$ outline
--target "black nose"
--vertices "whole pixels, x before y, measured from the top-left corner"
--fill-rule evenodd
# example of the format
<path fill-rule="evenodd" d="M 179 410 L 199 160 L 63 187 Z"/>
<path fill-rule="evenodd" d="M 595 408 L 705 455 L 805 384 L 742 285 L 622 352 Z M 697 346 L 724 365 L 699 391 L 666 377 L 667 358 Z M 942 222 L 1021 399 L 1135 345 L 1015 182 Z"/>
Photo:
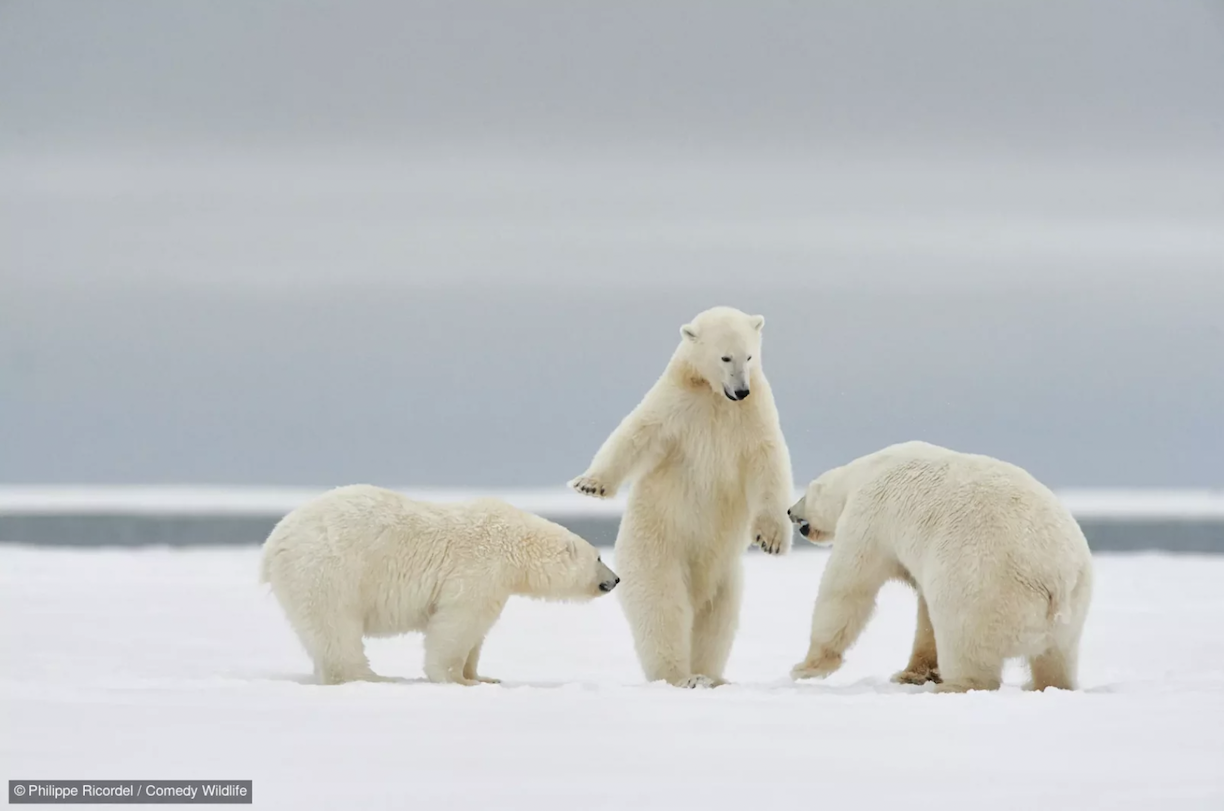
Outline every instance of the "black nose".
<path fill-rule="evenodd" d="M 750 395 L 750 391 L 747 387 L 742 389 L 736 389 L 734 393 L 737 400 L 744 400 Z"/>
<path fill-rule="evenodd" d="M 618 576 L 617 578 L 616 576 L 614 585 L 617 584 L 618 584 L 622 581 L 621 580 Z"/>
<path fill-rule="evenodd" d="M 791 509 L 788 509 L 787 512 L 788 518 L 792 518 L 793 517 L 792 514 Z"/>

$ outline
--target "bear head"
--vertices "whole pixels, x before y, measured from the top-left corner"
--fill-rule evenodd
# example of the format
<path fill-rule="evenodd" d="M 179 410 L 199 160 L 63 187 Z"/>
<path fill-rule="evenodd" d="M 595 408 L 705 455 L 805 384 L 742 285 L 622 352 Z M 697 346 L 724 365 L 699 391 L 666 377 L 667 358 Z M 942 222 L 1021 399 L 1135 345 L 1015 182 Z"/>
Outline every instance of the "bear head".
<path fill-rule="evenodd" d="M 731 307 L 715 307 L 701 313 L 681 328 L 682 341 L 677 356 L 716 393 L 732 401 L 742 401 L 750 396 L 753 371 L 760 364 L 761 341 L 764 317 L 760 315 L 749 315 Z"/>
<path fill-rule="evenodd" d="M 527 542 L 533 549 L 531 562 L 527 567 L 527 593 L 547 600 L 580 601 L 592 599 L 611 592 L 621 580 L 602 560 L 600 553 L 592 544 L 561 526 L 538 518 L 536 522 L 539 532 Z"/>
<path fill-rule="evenodd" d="M 802 537 L 817 545 L 825 545 L 834 541 L 834 533 L 846 501 L 838 488 L 834 486 L 835 479 L 840 476 L 840 468 L 823 474 L 808 485 L 803 496 L 786 512 Z"/>

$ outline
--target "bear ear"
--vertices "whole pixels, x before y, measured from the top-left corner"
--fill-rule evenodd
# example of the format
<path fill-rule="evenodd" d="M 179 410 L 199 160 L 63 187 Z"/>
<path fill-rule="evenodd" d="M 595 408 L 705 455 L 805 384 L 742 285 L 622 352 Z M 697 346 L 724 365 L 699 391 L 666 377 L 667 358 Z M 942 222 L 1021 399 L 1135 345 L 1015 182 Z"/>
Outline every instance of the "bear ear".
<path fill-rule="evenodd" d="M 763 315 L 755 315 L 751 317 L 750 323 L 757 332 L 762 330 L 765 320 Z"/>
<path fill-rule="evenodd" d="M 690 324 L 686 324 L 681 327 L 680 331 L 683 338 L 692 341 L 696 341 L 698 336 L 696 329 Z"/>

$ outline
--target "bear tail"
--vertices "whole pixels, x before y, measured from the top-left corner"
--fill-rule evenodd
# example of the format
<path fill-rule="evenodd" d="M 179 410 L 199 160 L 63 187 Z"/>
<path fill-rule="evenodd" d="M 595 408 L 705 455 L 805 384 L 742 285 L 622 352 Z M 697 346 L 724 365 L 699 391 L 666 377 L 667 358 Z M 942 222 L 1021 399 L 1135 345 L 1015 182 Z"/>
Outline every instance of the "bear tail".
<path fill-rule="evenodd" d="M 1049 601 L 1047 613 L 1047 618 L 1051 625 L 1063 625 L 1069 623 L 1071 619 L 1070 613 L 1066 610 L 1069 604 L 1074 602 L 1074 596 L 1081 586 L 1085 573 L 1078 570 L 1070 581 L 1064 580 L 1058 581 L 1054 587 L 1049 590 Z"/>
<path fill-rule="evenodd" d="M 1067 618 L 1063 610 L 1065 603 L 1065 595 L 1058 589 L 1050 591 L 1047 615 L 1048 622 L 1052 625 L 1060 625 L 1067 623 Z"/>

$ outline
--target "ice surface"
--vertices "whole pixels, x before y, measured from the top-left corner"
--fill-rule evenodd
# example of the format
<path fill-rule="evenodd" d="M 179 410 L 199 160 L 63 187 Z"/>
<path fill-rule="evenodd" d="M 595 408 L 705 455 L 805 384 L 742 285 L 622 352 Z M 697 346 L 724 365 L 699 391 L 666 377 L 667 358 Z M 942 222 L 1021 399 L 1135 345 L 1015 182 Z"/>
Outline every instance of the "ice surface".
<path fill-rule="evenodd" d="M 947 696 L 887 682 L 906 661 L 913 624 L 914 598 L 899 586 L 885 589 L 875 618 L 839 673 L 823 683 L 792 684 L 786 672 L 805 652 L 807 623 L 826 553 L 804 549 L 782 559 L 748 553 L 746 602 L 729 672 L 734 684 L 710 692 L 643 684 L 615 597 L 576 607 L 513 599 L 484 647 L 483 670 L 506 681 L 502 686 L 436 686 L 421 682 L 419 636 L 369 643 L 374 669 L 405 682 L 325 687 L 309 684 L 310 667 L 270 596 L 256 583 L 257 550 L 63 551 L 0 546 L 0 779 L 253 779 L 256 808 L 415 809 L 711 809 L 1213 809 L 1224 804 L 1224 557 L 1098 556 L 1097 595 L 1083 647 L 1082 693 L 1021 693 L 1022 671 L 1012 668 L 1000 693 Z"/>
<path fill-rule="evenodd" d="M 43 514 L 87 513 L 92 514 L 263 514 L 288 512 L 321 493 L 320 489 L 284 487 L 116 486 L 56 487 L 36 485 L 4 485 L 0 487 L 0 513 Z M 1077 517 L 1224 518 L 1224 490 L 1198 489 L 1071 489 L 1058 492 L 1060 498 Z M 454 501 L 492 495 L 503 499 L 525 510 L 554 517 L 599 516 L 620 516 L 626 503 L 625 496 L 599 501 L 560 487 L 490 492 L 454 489 L 400 489 L 408 496 L 425 500 Z M 793 497 L 798 500 L 804 488 L 796 484 Z"/>

